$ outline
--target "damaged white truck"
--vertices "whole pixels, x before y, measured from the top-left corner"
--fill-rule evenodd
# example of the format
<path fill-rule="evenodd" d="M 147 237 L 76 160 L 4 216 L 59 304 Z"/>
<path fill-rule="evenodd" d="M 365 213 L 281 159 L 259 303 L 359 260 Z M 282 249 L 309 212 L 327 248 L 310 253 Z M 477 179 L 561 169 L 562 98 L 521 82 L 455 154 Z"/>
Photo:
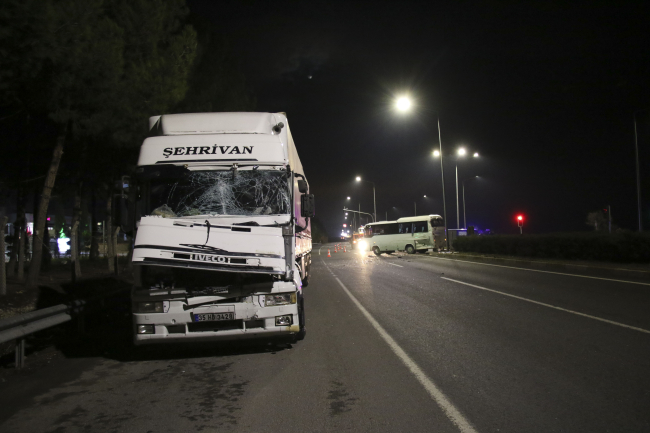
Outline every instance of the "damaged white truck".
<path fill-rule="evenodd" d="M 200 113 L 163 115 L 150 118 L 150 135 L 141 146 L 135 177 L 129 189 L 132 205 L 127 208 L 126 199 L 120 204 L 122 225 L 128 225 L 130 219 L 135 239 L 132 260 L 135 271 L 135 282 L 132 294 L 134 341 L 136 345 L 186 341 L 203 341 L 269 337 L 287 337 L 295 341 L 305 337 L 305 314 L 302 288 L 309 281 L 312 250 L 310 220 L 314 214 L 314 198 L 310 191 L 285 115 L 281 113 Z"/>

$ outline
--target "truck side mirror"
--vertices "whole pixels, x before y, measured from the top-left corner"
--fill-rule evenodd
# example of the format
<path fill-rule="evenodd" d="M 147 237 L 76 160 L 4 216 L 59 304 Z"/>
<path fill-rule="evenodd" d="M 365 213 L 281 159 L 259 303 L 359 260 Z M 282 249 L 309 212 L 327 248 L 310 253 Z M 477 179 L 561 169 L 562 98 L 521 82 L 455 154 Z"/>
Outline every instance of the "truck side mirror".
<path fill-rule="evenodd" d="M 314 194 L 303 194 L 301 197 L 301 216 L 305 218 L 313 218 L 315 215 L 315 209 Z"/>
<path fill-rule="evenodd" d="M 300 193 L 305 194 L 308 192 L 308 185 L 306 181 L 304 180 L 299 179 L 297 182 L 298 182 L 298 188 Z"/>

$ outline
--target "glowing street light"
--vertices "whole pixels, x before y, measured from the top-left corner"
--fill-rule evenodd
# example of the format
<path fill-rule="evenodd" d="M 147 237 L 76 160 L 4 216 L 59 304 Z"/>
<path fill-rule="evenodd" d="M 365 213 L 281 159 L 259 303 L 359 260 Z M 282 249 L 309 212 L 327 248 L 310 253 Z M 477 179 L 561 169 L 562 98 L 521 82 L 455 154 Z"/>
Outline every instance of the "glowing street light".
<path fill-rule="evenodd" d="M 373 185 L 373 198 L 374 208 L 374 212 L 373 216 L 375 222 L 376 220 L 376 200 L 375 185 L 373 182 L 365 180 L 362 180 L 360 176 L 357 176 L 355 180 L 358 182 L 364 182 L 369 183 Z"/>
<path fill-rule="evenodd" d="M 446 200 L 445 197 L 444 172 L 444 168 L 442 150 L 442 145 L 439 115 L 437 113 L 437 124 L 439 149 L 433 152 L 433 157 L 440 157 L 441 173 L 442 199 L 443 205 L 443 217 L 445 233 L 446 249 L 449 250 L 449 238 L 447 228 Z M 396 99 L 395 104 L 396 109 L 401 112 L 409 112 L 412 105 L 410 99 L 406 97 L 400 97 Z"/>
<path fill-rule="evenodd" d="M 412 105 L 411 101 L 408 97 L 404 96 L 400 97 L 396 100 L 395 105 L 396 109 L 401 112 L 405 112 L 409 111 Z"/>
<path fill-rule="evenodd" d="M 458 173 L 458 158 L 467 156 L 467 151 L 464 146 L 457 149 L 455 161 L 456 163 L 455 169 L 456 175 L 456 188 L 457 214 L 456 212 L 457 218 L 457 229 L 460 229 L 460 224 L 459 201 L 459 196 Z M 440 153 L 438 151 L 434 151 L 433 155 L 436 157 L 440 156 Z M 476 158 L 479 156 L 478 152 L 474 152 L 472 157 Z M 442 157 L 441 160 L 442 162 Z"/>

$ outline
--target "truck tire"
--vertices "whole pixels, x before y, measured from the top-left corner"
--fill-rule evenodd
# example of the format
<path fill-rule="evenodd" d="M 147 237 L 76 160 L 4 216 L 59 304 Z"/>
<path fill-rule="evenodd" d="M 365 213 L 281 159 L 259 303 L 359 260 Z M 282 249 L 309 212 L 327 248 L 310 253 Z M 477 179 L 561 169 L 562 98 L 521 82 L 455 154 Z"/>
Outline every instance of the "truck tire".
<path fill-rule="evenodd" d="M 304 306 L 304 297 L 301 292 L 298 296 L 298 313 L 299 325 L 300 329 L 298 333 L 295 335 L 294 339 L 296 342 L 304 339 L 306 335 L 305 317 Z"/>
<path fill-rule="evenodd" d="M 373 253 L 377 256 L 380 256 L 381 254 L 381 252 L 378 246 L 374 246 L 372 249 Z"/>
<path fill-rule="evenodd" d="M 308 255 L 305 260 L 305 277 L 302 281 L 303 287 L 307 287 L 309 283 L 311 272 L 311 255 Z"/>
<path fill-rule="evenodd" d="M 415 249 L 412 245 L 408 244 L 410 245 L 406 245 L 405 249 L 408 254 L 415 254 L 416 250 Z"/>

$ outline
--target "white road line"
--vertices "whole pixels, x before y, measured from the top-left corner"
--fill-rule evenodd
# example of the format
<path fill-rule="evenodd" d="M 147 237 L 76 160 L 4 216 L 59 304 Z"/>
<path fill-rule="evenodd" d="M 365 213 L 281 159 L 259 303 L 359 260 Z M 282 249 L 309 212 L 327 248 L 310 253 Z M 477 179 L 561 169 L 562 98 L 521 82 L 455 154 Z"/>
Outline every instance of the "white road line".
<path fill-rule="evenodd" d="M 403 267 L 405 266 L 395 264 L 393 263 L 387 262 L 388 264 L 399 267 Z"/>
<path fill-rule="evenodd" d="M 450 420 L 462 433 L 475 433 L 477 432 L 471 424 L 425 373 L 406 353 L 363 306 L 341 281 L 338 277 L 337 278 L 325 263 L 328 270 L 333 276 L 353 302 L 376 330 L 391 349 L 412 373 L 442 410 Z"/>
<path fill-rule="evenodd" d="M 501 265 L 492 264 L 469 261 L 465 260 L 461 260 L 440 258 L 434 257 L 434 259 L 441 260 L 453 261 L 481 265 L 498 267 L 521 270 L 529 271 L 534 272 L 554 274 L 584 278 L 601 280 L 633 284 L 641 285 L 650 286 L 650 283 L 639 282 L 606 278 L 574 274 L 540 270 L 524 268 Z"/>
<path fill-rule="evenodd" d="M 650 330 L 645 329 L 632 326 L 586 314 L 563 308 L 548 304 L 522 297 L 499 291 L 468 283 L 461 281 L 445 277 L 441 277 L 442 279 L 473 287 L 475 288 L 492 292 L 540 305 L 562 311 L 596 320 L 618 326 L 650 334 Z"/>

